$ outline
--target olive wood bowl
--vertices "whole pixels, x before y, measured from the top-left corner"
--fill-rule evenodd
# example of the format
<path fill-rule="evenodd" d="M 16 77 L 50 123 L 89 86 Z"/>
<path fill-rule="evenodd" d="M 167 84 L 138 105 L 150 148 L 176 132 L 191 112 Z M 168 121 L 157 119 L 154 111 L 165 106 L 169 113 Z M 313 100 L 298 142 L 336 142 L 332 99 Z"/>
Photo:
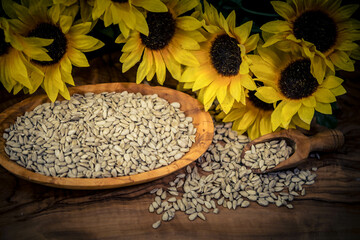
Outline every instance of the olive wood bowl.
<path fill-rule="evenodd" d="M 193 124 L 197 129 L 195 141 L 188 152 L 180 159 L 173 162 L 169 165 L 146 172 L 127 176 L 103 178 L 71 178 L 46 176 L 29 170 L 19 165 L 14 161 L 10 160 L 4 149 L 5 147 L 5 140 L 2 136 L 5 129 L 15 122 L 17 117 L 22 115 L 26 112 L 30 111 L 40 104 L 50 101 L 46 95 L 32 96 L 8 108 L 0 114 L 0 165 L 15 175 L 23 179 L 36 183 L 58 188 L 75 189 L 83 189 L 90 190 L 115 188 L 144 183 L 158 179 L 174 172 L 192 163 L 204 153 L 212 142 L 214 128 L 212 119 L 209 113 L 205 112 L 202 104 L 194 98 L 182 92 L 160 86 L 152 87 L 144 84 L 126 83 L 120 83 L 108 83 L 73 87 L 69 89 L 71 96 L 75 93 L 83 94 L 87 92 L 99 93 L 106 92 L 120 92 L 125 91 L 137 93 L 138 91 L 144 95 L 158 94 L 158 96 L 165 99 L 169 102 L 179 102 L 181 106 L 180 110 L 184 111 L 185 115 L 193 118 Z M 60 96 L 57 100 L 64 100 Z"/>

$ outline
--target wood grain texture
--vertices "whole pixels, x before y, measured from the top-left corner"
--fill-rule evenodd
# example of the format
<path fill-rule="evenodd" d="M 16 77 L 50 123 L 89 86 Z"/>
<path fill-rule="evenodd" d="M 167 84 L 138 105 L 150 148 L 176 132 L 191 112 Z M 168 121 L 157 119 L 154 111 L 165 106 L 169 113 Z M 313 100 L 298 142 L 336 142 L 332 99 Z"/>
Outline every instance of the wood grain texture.
<path fill-rule="evenodd" d="M 155 94 L 171 103 L 178 102 L 181 104 L 180 110 L 184 112 L 187 117 L 192 117 L 194 127 L 197 129 L 195 141 L 188 152 L 180 159 L 175 161 L 167 166 L 142 173 L 129 176 L 125 176 L 112 178 L 65 178 L 46 176 L 26 169 L 15 162 L 10 160 L 4 150 L 5 144 L 5 140 L 0 137 L 0 164 L 10 172 L 26 180 L 45 185 L 54 187 L 72 189 L 106 189 L 133 185 L 155 180 L 178 170 L 190 164 L 203 154 L 211 144 L 214 130 L 212 118 L 209 113 L 205 112 L 203 106 L 199 101 L 184 93 L 168 88 L 158 86 L 154 87 L 143 84 L 129 83 L 104 83 L 102 84 L 86 85 L 75 87 L 69 89 L 71 95 L 75 93 L 82 94 L 89 92 L 97 93 L 108 92 L 121 92 L 126 91 L 134 93 L 140 92 L 144 95 L 150 95 Z M 5 129 L 15 122 L 17 117 L 32 110 L 39 105 L 50 101 L 46 95 L 37 95 L 26 99 L 8 108 L 0 114 L 0 134 L 2 135 Z M 63 100 L 63 97 L 57 100 Z"/>
<path fill-rule="evenodd" d="M 0 239 L 109 239 L 237 239 L 360 239 L 360 115 L 358 111 L 360 107 L 360 77 L 359 72 L 351 74 L 346 73 L 344 86 L 348 92 L 345 96 L 341 96 L 338 101 L 339 109 L 334 113 L 339 120 L 338 127 L 345 135 L 345 145 L 339 151 L 331 153 L 320 153 L 320 159 L 313 158 L 299 167 L 308 169 L 314 166 L 319 168 L 315 184 L 306 187 L 307 195 L 298 197 L 293 201 L 294 209 L 273 206 L 262 207 L 252 203 L 250 207 L 245 209 L 229 210 L 220 207 L 220 214 L 206 214 L 207 221 L 197 219 L 191 223 L 183 213 L 176 213 L 176 217 L 169 223 L 163 223 L 158 230 L 152 229 L 151 224 L 160 219 L 159 215 L 148 213 L 148 207 L 154 197 L 148 193 L 153 187 L 167 187 L 169 182 L 182 170 L 152 182 L 117 189 L 99 190 L 72 190 L 52 188 L 22 180 L 0 167 Z M 101 76 L 103 81 L 111 82 L 109 75 L 121 74 L 117 65 L 108 67 L 118 62 L 118 57 L 114 54 L 91 62 L 92 67 L 84 70 L 74 69 L 76 84 L 87 84 L 92 83 L 90 72 L 96 72 Z M 15 103 L 23 96 L 13 96 L 2 92 L 1 97 L 12 97 L 0 102 Z M 123 76 L 124 81 L 132 79 Z"/>

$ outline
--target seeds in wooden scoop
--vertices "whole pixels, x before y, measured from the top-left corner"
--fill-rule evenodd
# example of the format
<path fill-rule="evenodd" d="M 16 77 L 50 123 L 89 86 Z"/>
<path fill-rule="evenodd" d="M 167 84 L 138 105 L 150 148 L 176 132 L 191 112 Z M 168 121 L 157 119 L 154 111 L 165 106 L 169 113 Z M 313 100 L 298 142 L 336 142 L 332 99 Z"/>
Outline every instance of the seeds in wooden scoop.
<path fill-rule="evenodd" d="M 284 205 L 288 208 L 293 208 L 292 202 L 296 197 L 305 196 L 305 185 L 313 184 L 316 174 L 308 170 L 303 170 L 297 169 L 264 174 L 254 174 L 252 170 L 247 168 L 241 160 L 240 155 L 243 148 L 250 140 L 245 136 L 239 135 L 235 132 L 231 130 L 231 123 L 229 124 L 215 124 L 215 131 L 213 141 L 207 151 L 196 161 L 196 165 L 189 166 L 181 173 L 176 175 L 174 180 L 169 183 L 169 187 L 163 187 L 161 191 L 176 192 L 176 196 L 172 195 L 165 199 L 160 199 L 158 195 L 158 190 L 149 192 L 157 194 L 156 198 L 161 201 L 159 205 L 166 205 L 165 210 L 172 212 L 174 217 L 176 212 L 180 211 L 185 213 L 190 221 L 206 220 L 206 214 L 211 212 L 217 214 L 221 207 L 233 210 L 239 208 L 244 208 L 251 207 L 251 203 L 256 203 L 261 206 L 265 207 L 270 204 L 274 204 L 279 207 Z M 183 183 L 178 186 L 178 184 L 181 180 Z"/>
<path fill-rule="evenodd" d="M 17 118 L 16 123 L 6 129 L 3 136 L 6 140 L 5 151 L 13 161 L 28 169 L 48 176 L 59 177 L 95 178 L 114 177 L 137 174 L 165 166 L 181 158 L 190 148 L 195 140 L 196 129 L 192 122 L 192 118 L 185 115 L 180 109 L 180 104 L 176 102 L 170 104 L 156 94 L 150 95 L 137 94 L 125 92 L 119 93 L 104 93 L 98 94 L 88 93 L 84 95 L 74 94 L 69 101 L 50 103 L 45 103 Z M 166 197 L 165 193 L 162 197 Z"/>
<path fill-rule="evenodd" d="M 255 145 L 252 145 L 251 150 L 246 151 L 243 159 L 242 160 L 242 164 L 252 169 L 260 169 L 262 172 L 268 169 L 274 168 L 274 167 L 288 158 L 293 152 L 292 147 L 288 146 L 285 140 L 274 140 L 272 141 L 263 143 L 259 143 Z"/>

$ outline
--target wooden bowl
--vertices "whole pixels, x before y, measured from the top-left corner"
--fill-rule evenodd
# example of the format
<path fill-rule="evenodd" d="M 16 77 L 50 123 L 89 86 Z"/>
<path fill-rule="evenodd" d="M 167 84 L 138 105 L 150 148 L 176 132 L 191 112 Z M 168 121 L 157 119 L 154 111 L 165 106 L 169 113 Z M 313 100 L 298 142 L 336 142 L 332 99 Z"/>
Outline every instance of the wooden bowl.
<path fill-rule="evenodd" d="M 32 96 L 18 103 L 7 109 L 0 114 L 0 164 L 6 169 L 17 176 L 26 180 L 48 186 L 61 188 L 74 189 L 103 189 L 114 188 L 144 183 L 163 177 L 180 169 L 193 162 L 204 153 L 212 142 L 214 128 L 212 119 L 209 113 L 205 112 L 202 104 L 192 97 L 184 93 L 164 87 L 152 87 L 144 84 L 126 83 L 107 83 L 103 84 L 86 85 L 75 87 L 69 89 L 71 95 L 75 93 L 83 94 L 87 92 L 99 93 L 106 92 L 120 92 L 124 91 L 133 92 L 139 92 L 145 95 L 156 94 L 170 102 L 179 102 L 181 105 L 181 110 L 188 116 L 192 117 L 194 126 L 197 128 L 195 142 L 187 153 L 180 159 L 173 162 L 167 166 L 156 169 L 143 173 L 127 176 L 107 178 L 66 178 L 46 176 L 26 169 L 10 159 L 5 152 L 5 140 L 2 136 L 5 129 L 15 122 L 18 116 L 22 116 L 25 112 L 33 110 L 37 106 L 43 103 L 50 101 L 46 95 Z M 58 100 L 63 100 L 60 96 Z"/>

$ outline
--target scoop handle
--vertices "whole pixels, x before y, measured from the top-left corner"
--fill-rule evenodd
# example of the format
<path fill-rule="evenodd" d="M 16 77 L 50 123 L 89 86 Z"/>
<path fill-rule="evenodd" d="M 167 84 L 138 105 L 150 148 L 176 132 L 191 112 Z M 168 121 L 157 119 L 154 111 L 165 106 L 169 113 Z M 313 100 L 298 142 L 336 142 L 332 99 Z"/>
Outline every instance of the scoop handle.
<path fill-rule="evenodd" d="M 343 146 L 344 142 L 344 136 L 342 132 L 338 130 L 334 129 L 329 129 L 324 131 L 320 132 L 312 137 L 310 137 L 310 151 L 311 151 L 331 152 L 339 149 Z"/>

